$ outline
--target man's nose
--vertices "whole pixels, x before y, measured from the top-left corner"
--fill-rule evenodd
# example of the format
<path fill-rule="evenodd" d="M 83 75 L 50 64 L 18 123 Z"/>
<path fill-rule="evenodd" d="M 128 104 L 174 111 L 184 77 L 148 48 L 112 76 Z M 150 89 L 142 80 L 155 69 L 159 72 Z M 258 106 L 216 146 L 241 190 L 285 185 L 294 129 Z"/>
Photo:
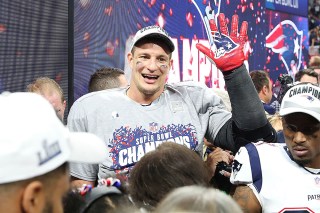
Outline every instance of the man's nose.
<path fill-rule="evenodd" d="M 302 132 L 298 131 L 294 133 L 293 142 L 298 143 L 302 143 L 306 142 L 306 137 Z"/>
<path fill-rule="evenodd" d="M 151 71 L 156 71 L 159 67 L 156 59 L 150 59 L 147 65 L 147 68 Z"/>

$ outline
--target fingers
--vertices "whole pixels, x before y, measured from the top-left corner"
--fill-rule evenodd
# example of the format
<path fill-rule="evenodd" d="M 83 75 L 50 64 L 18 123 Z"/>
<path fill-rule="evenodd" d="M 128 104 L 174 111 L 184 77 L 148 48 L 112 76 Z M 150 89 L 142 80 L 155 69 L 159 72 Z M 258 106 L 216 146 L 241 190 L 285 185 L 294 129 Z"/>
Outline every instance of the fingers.
<path fill-rule="evenodd" d="M 225 17 L 226 16 L 222 13 L 220 13 L 218 18 L 219 20 L 220 33 L 228 36 L 229 34 L 227 25 Z"/>
<path fill-rule="evenodd" d="M 232 18 L 231 27 L 231 31 L 230 36 L 234 41 L 236 37 L 237 38 L 238 31 L 238 27 L 239 19 L 238 15 L 233 15 Z"/>
<path fill-rule="evenodd" d="M 214 56 L 214 54 L 210 49 L 203 45 L 198 43 L 197 45 L 196 43 L 196 48 L 200 51 L 205 55 L 210 58 L 213 58 Z"/>
<path fill-rule="evenodd" d="M 248 38 L 247 32 L 248 28 L 248 23 L 247 21 L 243 21 L 241 27 L 239 37 L 239 39 L 243 45 L 247 40 Z"/>
<path fill-rule="evenodd" d="M 230 177 L 231 175 L 232 174 L 224 170 L 223 170 L 219 172 L 221 173 L 220 174 L 226 177 Z"/>
<path fill-rule="evenodd" d="M 216 148 L 215 150 L 208 155 L 208 159 L 212 160 L 213 161 L 218 162 L 222 161 L 227 163 L 227 164 L 231 163 L 230 159 L 230 154 L 227 152 L 219 148 Z"/>
<path fill-rule="evenodd" d="M 218 29 L 214 20 L 215 19 L 211 19 L 209 22 L 210 27 L 212 35 L 214 36 L 215 32 L 219 31 L 218 30 Z"/>
<path fill-rule="evenodd" d="M 241 27 L 240 32 L 240 36 L 247 36 L 248 22 L 247 21 L 243 21 Z"/>

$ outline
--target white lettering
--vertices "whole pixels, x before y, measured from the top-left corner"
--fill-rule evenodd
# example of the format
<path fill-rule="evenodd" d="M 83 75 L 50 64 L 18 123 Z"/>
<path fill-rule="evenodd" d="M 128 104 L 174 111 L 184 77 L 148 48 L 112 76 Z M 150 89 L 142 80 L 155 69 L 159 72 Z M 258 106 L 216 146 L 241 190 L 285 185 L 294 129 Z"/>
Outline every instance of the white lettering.
<path fill-rule="evenodd" d="M 198 72 L 200 71 L 198 65 L 199 64 L 198 59 L 198 51 L 196 47 L 196 45 L 197 41 L 192 40 L 191 47 L 190 44 L 189 38 L 184 38 L 183 40 L 182 38 L 182 43 L 183 53 L 182 57 L 183 62 L 182 66 L 183 66 L 183 77 L 182 81 L 198 81 Z M 206 41 L 206 46 L 208 43 L 208 41 Z"/>
<path fill-rule="evenodd" d="M 136 146 L 133 146 L 127 149 L 128 155 L 127 153 L 128 157 L 128 164 L 131 164 L 136 162 L 137 161 L 136 156 Z"/>
<path fill-rule="evenodd" d="M 127 151 L 128 150 L 124 149 L 119 151 L 119 156 L 118 154 L 119 158 L 119 162 L 120 166 L 124 166 L 128 164 L 127 161 L 126 154 L 127 156 Z"/>
<path fill-rule="evenodd" d="M 42 145 L 43 149 L 44 152 L 38 152 L 39 165 L 45 163 L 61 153 L 61 151 L 60 146 L 58 142 L 55 142 L 51 144 L 48 144 L 47 141 L 43 141 Z"/>
<path fill-rule="evenodd" d="M 190 137 L 186 136 L 178 136 L 180 137 L 173 138 L 169 138 L 166 140 L 159 140 L 152 142 L 147 142 L 143 144 L 139 144 L 139 145 L 126 148 L 119 151 L 118 156 L 119 165 L 123 167 L 128 165 L 132 165 L 138 161 L 147 153 L 155 150 L 158 146 L 164 142 L 168 141 L 183 145 L 189 148 L 191 148 L 190 143 Z M 163 134 L 159 134 L 159 137 L 171 137 L 171 133 L 165 133 Z"/>
<path fill-rule="evenodd" d="M 178 138 L 174 138 L 175 142 L 175 143 L 187 146 L 189 149 L 190 147 L 190 141 L 188 136 L 179 136 Z"/>
<path fill-rule="evenodd" d="M 171 69 L 168 74 L 168 78 L 167 82 L 170 83 L 174 83 L 179 82 L 181 81 L 180 66 L 180 61 L 178 47 L 178 43 L 177 39 L 174 38 L 172 39 L 175 46 L 177 48 L 172 54 L 173 63 Z"/>
<path fill-rule="evenodd" d="M 226 51 L 225 50 L 223 47 L 221 47 L 215 51 L 215 57 L 218 58 L 219 58 L 224 55 Z"/>
<path fill-rule="evenodd" d="M 138 146 L 137 155 L 137 161 L 138 161 L 143 157 L 145 153 L 144 152 L 143 146 L 141 145 Z"/>

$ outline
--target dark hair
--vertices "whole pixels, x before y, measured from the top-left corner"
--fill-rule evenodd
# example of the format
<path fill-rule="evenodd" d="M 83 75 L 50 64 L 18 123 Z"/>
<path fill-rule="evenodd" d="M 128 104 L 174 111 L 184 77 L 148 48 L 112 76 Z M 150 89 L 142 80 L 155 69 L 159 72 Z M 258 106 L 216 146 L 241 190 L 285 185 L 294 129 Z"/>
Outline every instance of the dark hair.
<path fill-rule="evenodd" d="M 58 178 L 63 175 L 68 175 L 69 168 L 69 164 L 67 161 L 60 166 L 53 170 L 41 176 L 36 177 L 33 179 L 37 180 L 38 179 L 49 184 L 51 184 L 54 180 L 54 183 L 57 179 Z"/>
<path fill-rule="evenodd" d="M 63 199 L 63 207 L 64 213 L 80 213 L 81 211 L 81 210 L 85 204 L 83 196 L 82 197 L 79 193 L 72 190 L 70 190 Z"/>
<path fill-rule="evenodd" d="M 107 194 L 103 196 L 94 201 L 83 213 L 96 213 L 100 212 L 107 213 L 113 212 L 111 213 L 122 212 L 130 212 L 128 211 L 124 211 L 131 209 L 132 212 L 134 212 L 133 209 L 135 209 L 134 205 L 131 203 L 128 196 L 124 194 Z"/>
<path fill-rule="evenodd" d="M 318 83 L 318 73 L 316 73 L 313 69 L 307 68 L 309 69 L 305 69 L 301 70 L 295 74 L 295 81 L 300 81 L 303 76 L 306 75 L 313 77 L 315 77 L 317 80 Z"/>
<path fill-rule="evenodd" d="M 263 70 L 254 70 L 249 73 L 255 87 L 258 93 L 262 90 L 263 86 L 267 86 L 268 89 L 272 89 L 270 88 L 269 87 L 269 82 L 270 80 L 269 73 Z"/>
<path fill-rule="evenodd" d="M 311 70 L 320 69 L 320 66 L 309 66 L 308 69 L 313 69 Z"/>
<path fill-rule="evenodd" d="M 104 67 L 97 70 L 96 71 L 96 72 L 91 75 L 89 82 L 89 92 L 91 92 L 103 90 L 107 89 L 116 88 L 120 86 L 120 82 L 118 78 L 120 75 L 124 75 L 124 71 L 120 69 L 116 68 L 108 67 Z"/>
<path fill-rule="evenodd" d="M 209 171 L 205 164 L 199 155 L 185 146 L 171 142 L 164 142 L 155 149 L 155 150 L 148 153 L 141 158 L 134 167 L 130 173 L 129 180 L 129 192 L 134 202 L 138 205 L 142 206 L 146 204 L 152 207 L 156 206 L 159 201 L 171 191 L 176 188 L 183 186 L 196 185 L 208 186 L 210 178 Z"/>
<path fill-rule="evenodd" d="M 89 191 L 85 195 L 80 195 L 79 191 L 75 189 L 70 191 L 64 199 L 64 213 L 94 213 L 101 212 L 106 213 L 113 212 L 111 213 L 121 212 L 126 212 L 121 210 L 123 210 L 135 208 L 129 198 L 127 194 L 124 193 L 117 188 L 112 186 L 109 187 L 105 186 L 98 186 Z"/>

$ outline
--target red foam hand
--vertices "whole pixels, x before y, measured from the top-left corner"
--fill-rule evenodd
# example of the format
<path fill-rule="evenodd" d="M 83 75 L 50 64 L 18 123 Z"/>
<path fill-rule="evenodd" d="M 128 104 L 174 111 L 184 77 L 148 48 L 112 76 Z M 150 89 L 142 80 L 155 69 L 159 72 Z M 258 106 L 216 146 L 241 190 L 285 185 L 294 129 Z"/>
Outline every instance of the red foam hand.
<path fill-rule="evenodd" d="M 197 49 L 207 56 L 211 62 L 216 64 L 217 68 L 223 71 L 229 71 L 239 67 L 242 65 L 245 58 L 243 50 L 244 45 L 246 42 L 248 37 L 247 34 L 248 22 L 244 21 L 241 26 L 240 32 L 238 35 L 238 25 L 239 19 L 237 15 L 233 15 L 231 25 L 231 32 L 229 36 L 229 34 L 227 25 L 225 17 L 223 13 L 220 13 L 218 19 L 219 23 L 220 33 L 214 21 L 214 19 L 210 20 L 210 26 L 214 43 L 213 45 L 215 46 L 214 51 L 207 47 L 201 44 L 196 45 Z"/>

